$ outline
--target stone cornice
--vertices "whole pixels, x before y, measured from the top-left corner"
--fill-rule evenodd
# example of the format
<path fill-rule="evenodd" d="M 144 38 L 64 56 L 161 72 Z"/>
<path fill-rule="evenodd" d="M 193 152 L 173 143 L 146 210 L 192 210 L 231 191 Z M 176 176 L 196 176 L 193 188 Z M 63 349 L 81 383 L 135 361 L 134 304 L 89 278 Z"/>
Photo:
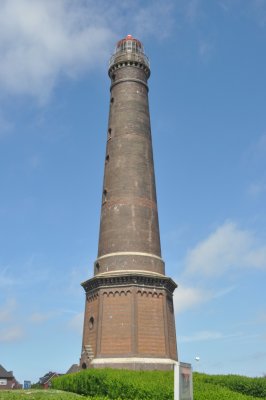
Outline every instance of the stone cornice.
<path fill-rule="evenodd" d="M 114 287 L 134 286 L 141 287 L 145 287 L 161 289 L 165 289 L 171 293 L 177 288 L 177 284 L 170 278 L 165 276 L 145 275 L 134 273 L 129 273 L 125 274 L 118 275 L 100 276 L 96 276 L 82 283 L 81 284 L 86 292 L 94 290 L 99 288 Z"/>

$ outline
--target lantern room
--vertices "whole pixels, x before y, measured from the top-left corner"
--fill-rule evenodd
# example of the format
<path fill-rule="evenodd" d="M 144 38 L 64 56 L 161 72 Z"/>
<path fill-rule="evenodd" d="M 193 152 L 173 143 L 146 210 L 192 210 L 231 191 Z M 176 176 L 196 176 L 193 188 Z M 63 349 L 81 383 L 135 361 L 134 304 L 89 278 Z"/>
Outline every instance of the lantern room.
<path fill-rule="evenodd" d="M 127 35 L 126 37 L 119 41 L 118 42 L 116 46 L 116 53 L 119 52 L 127 52 L 140 53 L 144 53 L 144 49 L 142 43 L 138 40 L 132 37 L 134 36 L 130 35 Z"/>
<path fill-rule="evenodd" d="M 120 63 L 125 61 L 136 62 L 144 64 L 149 70 L 149 66 L 150 66 L 148 57 L 144 54 L 144 48 L 141 42 L 133 37 L 132 35 L 127 35 L 126 37 L 118 41 L 113 55 L 111 57 L 109 64 L 110 69 L 115 63 Z"/>

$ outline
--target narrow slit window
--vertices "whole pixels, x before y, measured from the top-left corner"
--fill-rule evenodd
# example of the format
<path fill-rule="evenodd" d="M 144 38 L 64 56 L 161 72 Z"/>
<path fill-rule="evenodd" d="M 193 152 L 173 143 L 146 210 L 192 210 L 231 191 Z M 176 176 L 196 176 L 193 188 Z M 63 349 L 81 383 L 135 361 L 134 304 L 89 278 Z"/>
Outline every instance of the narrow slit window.
<path fill-rule="evenodd" d="M 108 130 L 108 139 L 111 139 L 112 134 L 112 130 L 110 127 Z"/>
<path fill-rule="evenodd" d="M 94 319 L 92 316 L 89 321 L 89 329 L 92 330 L 94 326 Z"/>
<path fill-rule="evenodd" d="M 100 269 L 100 264 L 97 262 L 96 261 L 95 268 L 96 272 L 98 273 Z"/>
<path fill-rule="evenodd" d="M 103 191 L 103 202 L 104 204 L 107 200 L 107 191 L 105 188 Z"/>

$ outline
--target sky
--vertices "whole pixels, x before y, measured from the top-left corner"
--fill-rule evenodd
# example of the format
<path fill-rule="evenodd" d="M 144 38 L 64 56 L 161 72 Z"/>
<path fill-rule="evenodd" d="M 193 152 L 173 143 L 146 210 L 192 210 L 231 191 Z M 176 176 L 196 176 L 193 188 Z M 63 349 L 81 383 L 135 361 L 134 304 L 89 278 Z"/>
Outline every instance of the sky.
<path fill-rule="evenodd" d="M 150 90 L 149 95 L 162 251 L 167 273 L 179 284 L 174 297 L 179 360 L 192 363 L 194 370 L 214 374 L 234 373 L 251 376 L 261 376 L 266 373 L 266 116 L 266 0 L 100 0 L 96 2 L 91 0 L 0 0 L 0 349 L 0 363 L 8 370 L 13 370 L 18 381 L 29 380 L 35 382 L 48 371 L 65 372 L 80 358 L 85 295 L 80 283 L 91 277 L 97 253 L 109 96 L 108 62 L 117 41 L 130 33 L 142 41 L 151 64 Z"/>

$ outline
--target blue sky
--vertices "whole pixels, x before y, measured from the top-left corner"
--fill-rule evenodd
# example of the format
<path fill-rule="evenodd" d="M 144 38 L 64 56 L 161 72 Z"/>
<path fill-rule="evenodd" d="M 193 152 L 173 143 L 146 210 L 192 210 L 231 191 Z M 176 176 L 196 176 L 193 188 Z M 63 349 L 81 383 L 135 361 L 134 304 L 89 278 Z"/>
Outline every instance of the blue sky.
<path fill-rule="evenodd" d="M 109 99 L 108 61 L 117 40 L 130 33 L 143 42 L 151 63 L 150 104 L 162 248 L 168 274 L 180 285 L 175 295 L 176 327 L 180 360 L 192 363 L 194 369 L 210 373 L 234 373 L 256 376 L 266 373 L 266 296 L 265 292 L 266 252 L 266 78 L 266 0 L 192 0 L 116 1 L 20 0 L 0 0 L 0 335 L 0 363 L 20 380 L 29 379 L 35 381 L 49 370 L 64 372 L 80 358 L 81 334 L 85 295 L 79 283 L 90 277 L 97 252 L 101 196 Z M 195 357 L 201 357 L 197 365 Z"/>

